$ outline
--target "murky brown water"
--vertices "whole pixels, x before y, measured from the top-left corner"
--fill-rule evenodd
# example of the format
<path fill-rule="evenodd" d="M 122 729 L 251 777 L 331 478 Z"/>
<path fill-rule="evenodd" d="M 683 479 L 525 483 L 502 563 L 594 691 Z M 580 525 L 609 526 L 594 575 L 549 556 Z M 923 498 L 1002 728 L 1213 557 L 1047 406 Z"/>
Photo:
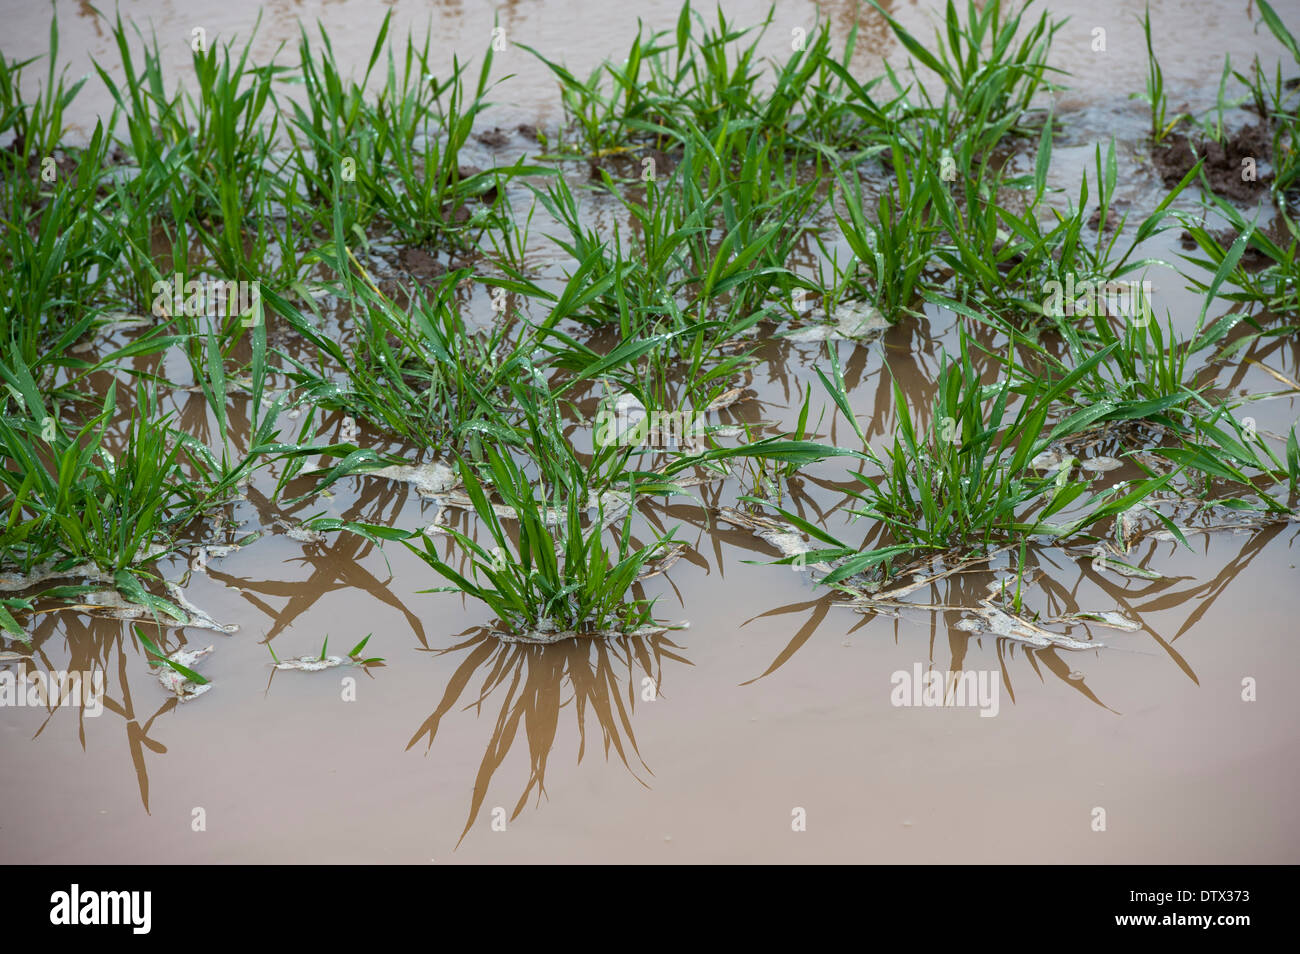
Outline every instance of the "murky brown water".
<path fill-rule="evenodd" d="M 669 573 L 646 583 L 659 617 L 691 621 L 661 638 L 535 648 L 500 644 L 483 632 L 490 615 L 452 594 L 417 594 L 437 582 L 425 566 L 394 545 L 385 554 L 349 535 L 310 545 L 274 532 L 195 575 L 185 594 L 238 635 L 185 631 L 187 645 L 217 647 L 200 668 L 215 690 L 185 707 L 168 700 L 128 637 L 128 624 L 65 611 L 41 616 L 33 634 L 38 669 L 106 669 L 109 696 L 101 717 L 25 707 L 0 710 L 0 859 L 11 861 L 871 861 L 1295 862 L 1300 859 L 1300 699 L 1284 681 L 1300 665 L 1297 525 L 1192 536 L 1193 551 L 1148 539 L 1132 557 L 1165 575 L 1156 582 L 1104 574 L 1058 549 L 1032 555 L 1045 574 L 1029 598 L 1046 615 L 1114 609 L 1143 624 L 1139 634 L 1096 630 L 1107 648 L 1077 653 L 1033 649 L 957 630 L 954 611 L 868 617 L 842 606 L 790 568 L 750 564 L 778 555 L 746 531 L 711 522 L 699 503 L 676 497 L 647 511 L 693 547 Z M 1139 161 L 1146 107 L 1126 98 L 1145 83 L 1138 2 L 1051 3 L 1073 19 L 1055 40 L 1055 63 L 1075 73 L 1057 105 L 1066 129 L 1053 154 L 1053 182 L 1072 193 L 1101 136 L 1120 138 L 1120 198 L 1148 209 L 1162 193 Z M 1243 66 L 1257 51 L 1271 67 L 1279 52 L 1271 37 L 1254 36 L 1244 3 L 1160 3 L 1151 8 L 1172 109 L 1212 103 L 1225 51 Z M 584 71 L 625 50 L 637 24 L 670 29 L 679 5 L 657 1 L 636 4 L 515 2 L 498 8 L 506 33 Z M 902 324 L 873 347 L 840 346 L 855 408 L 872 439 L 892 433 L 889 369 L 915 404 L 928 401 L 941 351 L 957 341 L 952 316 L 933 312 L 927 321 Z M 260 476 L 236 512 L 243 532 L 324 512 L 411 527 L 429 523 L 436 510 L 402 485 L 358 478 L 335 486 L 336 496 L 286 508 L 269 501 L 275 470 Z M 319 16 L 344 62 L 365 60 L 385 4 L 268 3 L 256 51 L 265 57 Z M 771 343 L 734 416 L 793 425 L 819 349 Z M 124 5 L 122 13 L 168 37 L 169 75 L 183 76 L 193 26 L 217 35 L 250 30 L 259 4 L 233 0 L 197 14 L 157 1 Z M 925 668 L 992 673 L 999 687 L 998 710 L 893 706 L 891 674 Z M 494 10 L 484 3 L 397 7 L 395 32 L 430 23 L 445 58 L 477 55 L 489 42 Z M 487 125 L 560 121 L 550 74 L 517 49 L 497 58 L 516 77 L 501 87 Z M 841 505 L 846 466 L 832 460 L 792 481 L 789 505 L 853 539 Z M 368 632 L 382 668 L 271 675 L 267 639 L 281 658 L 349 647 Z M 61 43 L 75 75 L 88 68 L 86 54 L 112 61 L 109 36 L 82 4 L 59 3 Z M 853 3 L 780 2 L 768 42 L 774 52 L 821 10 L 839 32 L 848 30 Z M 48 8 L 27 4 L 7 15 L 6 56 L 43 52 Z M 1157 315 L 1169 309 L 1181 334 L 1193 328 L 1201 303 L 1169 274 L 1156 288 Z M 970 573 L 915 594 L 920 601 L 972 606 L 990 577 Z M 1279 387 L 1257 364 L 1208 369 L 1220 389 L 1249 394 Z M 1300 369 L 1295 339 L 1259 340 L 1245 353 L 1295 379 Z M 1298 414 L 1293 397 L 1253 405 L 1259 429 L 1285 433 Z M 862 14 L 862 70 L 879 54 L 898 56 L 875 17 Z M 84 130 L 107 100 L 88 82 L 73 117 Z M 734 481 L 695 489 L 709 506 L 730 504 L 743 489 Z M 187 428 L 210 428 L 201 395 L 180 396 Z M 895 2 L 894 15 L 927 36 L 925 7 Z M 723 3 L 736 23 L 758 22 L 767 5 Z M 1176 231 L 1144 251 L 1176 261 Z M 1090 51 L 1093 28 L 1107 29 L 1108 53 Z M 1244 678 L 1258 680 L 1258 702 L 1242 701 Z M 1097 807 L 1106 810 L 1106 832 L 1091 830 Z M 1276 4 L 1295 28 L 1297 5 Z M 173 580 L 185 570 L 179 560 L 162 569 Z M 843 422 L 824 436 L 848 442 Z M 791 830 L 800 809 L 807 831 Z"/>

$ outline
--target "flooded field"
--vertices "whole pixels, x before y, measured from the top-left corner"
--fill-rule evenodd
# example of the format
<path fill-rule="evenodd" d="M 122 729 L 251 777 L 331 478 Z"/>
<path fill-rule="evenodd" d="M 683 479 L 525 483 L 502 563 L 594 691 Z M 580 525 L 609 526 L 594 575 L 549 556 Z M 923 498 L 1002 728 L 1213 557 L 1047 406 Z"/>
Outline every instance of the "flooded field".
<path fill-rule="evenodd" d="M 69 86 L 88 75 L 41 152 L 38 126 L 2 128 L 7 227 L 32 238 L 5 242 L 7 355 L 0 592 L 9 622 L 0 645 L 0 859 L 12 862 L 874 862 L 1293 863 L 1300 860 L 1300 699 L 1284 682 L 1300 663 L 1297 215 L 1295 129 L 1300 61 L 1253 2 L 1153 2 L 1148 18 L 1168 110 L 1154 122 L 1143 4 L 1032 3 L 1016 36 L 1058 20 L 1043 62 L 999 75 L 1007 89 L 953 91 L 900 36 L 936 57 L 944 5 L 910 2 L 839 2 L 722 3 L 684 19 L 677 1 L 384 4 L 232 1 L 196 13 L 155 1 L 121 6 L 134 74 L 124 68 L 114 21 L 83 4 L 57 3 L 58 63 Z M 606 60 L 625 70 L 636 35 L 681 70 L 686 40 L 768 24 L 752 50 L 750 99 L 706 77 L 683 115 L 631 93 L 608 108 L 578 88 Z M 304 35 L 318 76 L 367 83 L 397 129 L 407 88 L 466 69 L 455 121 L 379 161 L 346 89 L 300 81 Z M 542 576 L 555 533 L 568 567 L 609 554 L 591 593 L 626 571 L 609 612 L 567 617 L 588 589 L 542 600 L 506 592 L 529 541 Z M 28 104 L 48 87 L 49 6 L 11 4 L 3 59 L 37 58 L 18 84 Z M 268 66 L 264 107 L 196 67 L 196 44 L 240 58 L 250 37 L 247 68 Z M 52 216 L 96 147 L 104 170 L 69 202 L 66 259 L 19 206 Z M 183 278 L 252 288 L 247 314 L 202 314 Z M 774 75 L 821 37 L 872 107 L 832 68 L 786 83 Z M 29 687 L 34 673 L 82 673 L 81 705 L 54 705 Z M 162 467 L 157 507 L 121 481 L 157 478 L 145 458 L 151 440 L 186 464 Z M 162 98 L 193 96 L 185 115 L 132 101 L 155 64 Z M 1276 73 L 1285 108 L 1256 112 L 1245 79 L 1268 87 Z M 1282 0 L 1267 9 L 1298 34 L 1300 5 Z M 490 574 L 501 602 L 458 591 Z M 170 515 L 149 537 L 122 543 L 157 510 Z M 674 433 L 657 443 L 635 428 L 644 417 Z M 267 130 L 264 148 L 247 146 L 248 118 Z M 210 124 L 187 152 L 184 120 Z M 207 682 L 159 664 L 148 643 Z M 758 31 L 725 45 L 733 66 Z M 118 142 L 110 149 L 95 132 L 113 116 Z M 426 56 L 404 64 L 409 35 Z"/>

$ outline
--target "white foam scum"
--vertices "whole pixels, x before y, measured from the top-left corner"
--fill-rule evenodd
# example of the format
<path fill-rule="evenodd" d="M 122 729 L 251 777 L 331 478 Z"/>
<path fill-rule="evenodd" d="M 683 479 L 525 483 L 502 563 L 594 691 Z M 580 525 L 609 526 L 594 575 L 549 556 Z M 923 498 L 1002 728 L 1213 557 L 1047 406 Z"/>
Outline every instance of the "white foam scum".
<path fill-rule="evenodd" d="M 453 489 L 459 483 L 456 475 L 447 464 L 435 461 L 417 465 L 406 464 L 389 466 L 375 470 L 360 472 L 364 476 L 384 478 L 409 484 L 414 487 L 421 496 L 435 497 Z"/>
<path fill-rule="evenodd" d="M 958 610 L 966 615 L 954 625 L 957 630 L 974 634 L 986 634 L 1015 641 L 1037 648 L 1053 648 L 1078 651 L 1102 648 L 1107 644 L 1094 640 L 1082 640 L 1047 629 L 1006 606 L 998 606 L 992 598 L 979 600 L 975 606 L 954 606 L 903 602 L 903 598 L 920 589 L 980 564 L 985 564 L 1013 547 L 1004 546 L 983 555 L 968 558 L 936 573 L 912 572 L 910 581 L 881 592 L 872 593 L 841 585 L 841 589 L 858 594 L 848 606 L 865 613 L 882 612 L 896 617 L 903 610 Z M 1088 623 L 1127 632 L 1138 632 L 1144 627 L 1116 611 L 1080 611 L 1044 620 L 1052 624 Z M 989 582 L 986 587 L 992 597 L 1004 598 L 1018 587 L 1032 584 L 1035 576 L 1031 573 L 1021 577 L 1003 577 Z M 899 577 L 908 575 L 905 570 Z"/>
<path fill-rule="evenodd" d="M 458 486 L 459 481 L 451 467 L 445 463 L 437 461 L 420 464 L 400 464 L 365 470 L 358 470 L 348 476 L 382 478 L 408 484 L 415 488 L 422 497 L 437 498 Z M 305 475 L 326 472 L 331 468 L 320 466 L 304 467 L 300 474 Z"/>
<path fill-rule="evenodd" d="M 156 674 L 163 687 L 171 692 L 182 702 L 187 702 L 205 693 L 212 688 L 212 683 L 196 684 L 172 668 L 160 664 Z M 167 657 L 172 661 L 187 668 L 193 669 L 195 664 L 213 651 L 213 646 L 209 645 L 205 648 L 197 650 L 178 650 Z"/>
<path fill-rule="evenodd" d="M 24 575 L 8 574 L 0 575 L 0 592 L 16 592 L 26 590 L 55 579 L 80 579 L 89 584 L 107 584 L 81 595 L 76 601 L 55 606 L 40 612 L 82 611 L 101 614 L 114 619 L 132 620 L 150 618 L 155 614 L 153 608 L 132 601 L 114 587 L 114 575 L 89 564 L 60 571 L 52 570 L 52 564 L 45 564 Z M 228 635 L 236 633 L 239 628 L 237 624 L 222 624 L 187 599 L 179 585 L 172 581 L 163 581 L 172 603 L 182 612 L 182 618 L 174 618 L 175 626 L 204 629 Z"/>
<path fill-rule="evenodd" d="M 115 576 L 111 573 L 101 570 L 93 564 L 89 563 L 63 570 L 55 570 L 53 561 L 40 565 L 27 574 L 0 573 L 0 592 L 19 592 L 54 579 L 80 578 L 92 583 L 112 583 Z"/>
<path fill-rule="evenodd" d="M 272 668 L 278 670 L 293 670 L 311 672 L 321 671 L 346 665 L 358 665 L 354 659 L 332 656 L 318 657 L 302 656 L 280 661 L 274 664 Z"/>
<path fill-rule="evenodd" d="M 190 621 L 184 625 L 190 627 L 213 630 L 230 636 L 239 630 L 238 624 L 221 624 L 215 621 L 212 617 L 189 601 L 184 595 L 178 584 L 166 580 L 165 586 L 174 603 L 188 614 Z"/>
<path fill-rule="evenodd" d="M 300 524 L 295 524 L 283 519 L 275 520 L 273 525 L 282 529 L 284 535 L 298 542 L 317 544 L 328 544 L 328 536 L 323 532 L 310 529 Z"/>
<path fill-rule="evenodd" d="M 875 307 L 865 301 L 840 302 L 836 308 L 830 323 L 816 321 L 781 337 L 796 343 L 810 343 L 828 341 L 850 340 L 865 342 L 873 340 L 889 329 L 890 324 Z M 826 315 L 823 310 L 818 309 L 814 314 Z"/>
<path fill-rule="evenodd" d="M 688 629 L 690 624 L 687 620 L 675 624 L 659 623 L 649 624 L 626 631 L 616 628 L 592 632 L 581 632 L 569 630 L 559 631 L 547 627 L 545 623 L 539 625 L 536 629 L 523 633 L 513 633 L 501 631 L 493 631 L 493 635 L 502 642 L 541 645 L 549 645 L 571 639 L 601 639 L 621 637 L 634 638 L 661 635 L 671 630 Z"/>
<path fill-rule="evenodd" d="M 1039 648 L 1055 648 L 1076 651 L 1100 648 L 1106 644 L 1097 641 L 1081 640 L 1047 630 L 1020 616 L 1000 609 L 989 600 L 980 600 L 978 606 L 966 610 L 974 615 L 960 620 L 954 627 L 960 630 L 973 633 L 986 633 L 1024 643 Z"/>
<path fill-rule="evenodd" d="M 759 515 L 751 514 L 729 507 L 718 507 L 715 511 L 720 520 L 751 531 L 754 535 L 778 549 L 784 557 L 796 558 L 813 551 L 805 536 L 788 523 Z M 810 569 L 823 573 L 829 573 L 832 567 L 824 561 L 808 565 Z"/>

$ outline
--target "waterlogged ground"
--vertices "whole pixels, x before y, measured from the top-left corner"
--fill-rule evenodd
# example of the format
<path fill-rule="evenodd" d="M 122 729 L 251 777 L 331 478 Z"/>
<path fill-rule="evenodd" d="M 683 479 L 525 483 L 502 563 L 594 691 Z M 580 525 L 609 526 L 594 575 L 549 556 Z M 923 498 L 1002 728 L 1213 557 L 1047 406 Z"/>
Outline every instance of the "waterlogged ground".
<path fill-rule="evenodd" d="M 1104 649 L 1038 648 L 964 627 L 1007 555 L 918 589 L 901 615 L 861 613 L 789 567 L 765 565 L 781 552 L 717 514 L 748 489 L 745 474 L 643 508 L 650 525 L 676 526 L 688 549 L 676 564 L 644 584 L 659 618 L 690 623 L 660 636 L 537 647 L 500 643 L 488 634 L 490 612 L 451 593 L 419 594 L 440 581 L 400 546 L 381 551 L 352 534 L 305 540 L 285 529 L 320 513 L 414 529 L 432 522 L 439 508 L 406 484 L 370 477 L 340 481 L 329 496 L 289 507 L 274 502 L 275 467 L 259 474 L 216 542 L 263 536 L 190 572 L 184 596 L 237 634 L 185 629 L 186 648 L 215 650 L 194 664 L 213 685 L 201 699 L 181 703 L 159 683 L 127 636 L 129 623 L 78 610 L 42 613 L 31 626 L 33 661 L 3 668 L 105 671 L 104 712 L 17 706 L 0 710 L 0 860 L 19 862 L 387 861 L 425 863 L 513 861 L 1294 862 L 1300 858 L 1300 698 L 1286 681 L 1300 664 L 1298 523 L 1189 534 L 1191 550 L 1147 532 L 1127 557 L 1160 577 L 1146 580 L 1099 566 L 1086 550 L 1031 552 L 1026 602 L 1043 620 L 1081 612 L 1119 613 L 1132 627 L 1057 623 L 1052 630 L 1104 643 Z M 1165 194 L 1145 155 L 1146 108 L 1126 97 L 1143 86 L 1146 65 L 1135 3 L 1052 3 L 1070 21 L 1053 44 L 1053 62 L 1075 74 L 1055 104 L 1065 128 L 1053 151 L 1051 182 L 1073 194 L 1097 142 L 1115 135 L 1121 172 L 1117 198 L 1140 216 Z M 890 371 L 914 407 L 928 404 L 942 352 L 956 347 L 956 316 L 934 308 L 867 344 L 839 343 L 853 409 L 873 442 L 894 432 Z M 1172 109 L 1213 104 L 1223 55 L 1276 62 L 1277 43 L 1254 33 L 1243 4 L 1165 2 L 1151 8 Z M 677 3 L 506 3 L 498 11 L 507 36 L 563 59 L 579 73 L 625 50 L 638 18 L 654 29 L 672 28 Z M 770 434 L 792 428 L 809 386 L 826 403 L 813 369 L 824 346 L 768 340 L 725 421 L 771 422 Z M 1292 337 L 1258 340 L 1232 365 L 1206 367 L 1202 379 L 1220 395 L 1283 392 L 1251 406 L 1259 431 L 1285 434 L 1295 422 L 1300 353 Z M 485 166 L 537 147 L 517 126 L 553 127 L 563 118 L 551 78 L 534 58 L 510 49 L 498 56 L 509 79 L 485 120 L 506 132 L 481 148 Z M 382 4 L 269 3 L 255 50 L 265 57 L 319 16 L 345 65 L 367 57 Z M 131 4 L 123 13 L 175 40 L 171 74 L 181 75 L 191 29 L 246 33 L 260 5 L 233 0 L 196 16 L 166 4 Z M 476 56 L 491 36 L 492 8 L 452 2 L 396 12 L 394 31 L 431 23 L 446 55 Z M 848 465 L 831 459 L 791 480 L 784 504 L 847 539 L 855 534 L 844 505 Z M 78 4 L 59 4 L 62 52 L 76 73 L 112 56 L 106 31 Z M 770 52 L 818 14 L 847 31 L 855 5 L 788 0 L 777 5 Z M 1155 310 L 1190 335 L 1202 303 L 1171 270 L 1153 276 Z M 370 632 L 364 655 L 385 658 L 384 666 L 273 672 L 268 641 L 280 659 L 346 650 Z M 915 674 L 965 672 L 982 688 L 965 707 L 929 707 Z M 5 55 L 41 53 L 48 12 L 37 4 L 8 15 Z M 861 14 L 861 73 L 899 54 L 877 17 Z M 201 393 L 172 394 L 184 427 L 210 439 L 214 426 Z M 891 10 L 915 34 L 929 36 L 926 6 L 896 3 Z M 82 128 L 109 105 L 89 84 L 73 118 Z M 530 242 L 539 265 L 563 263 L 539 224 Z M 819 438 L 846 446 L 855 438 L 827 409 Z M 1141 252 L 1174 261 L 1180 249 L 1175 228 Z M 723 4 L 739 24 L 762 19 L 764 3 Z M 463 304 L 486 324 L 492 305 L 478 289 Z M 614 205 L 587 210 L 597 228 L 610 228 Z M 373 261 L 376 277 L 402 277 L 398 264 Z M 359 442 L 388 452 L 402 449 L 363 431 Z M 179 557 L 159 567 L 173 581 L 188 570 Z M 234 405 L 231 432 L 246 430 L 247 408 Z M 448 511 L 451 526 L 473 528 L 463 511 Z M 1092 51 L 1095 28 L 1106 29 L 1106 52 Z M 1100 472 L 1097 485 L 1131 474 Z"/>

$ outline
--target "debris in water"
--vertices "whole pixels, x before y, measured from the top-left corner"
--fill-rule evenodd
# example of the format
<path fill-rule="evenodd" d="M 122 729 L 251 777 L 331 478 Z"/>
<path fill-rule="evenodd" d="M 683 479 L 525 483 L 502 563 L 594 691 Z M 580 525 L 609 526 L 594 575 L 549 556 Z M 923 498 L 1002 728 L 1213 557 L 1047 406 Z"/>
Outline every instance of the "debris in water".
<path fill-rule="evenodd" d="M 645 580 L 665 572 L 677 562 L 686 549 L 685 544 L 676 544 L 671 547 L 661 556 L 656 559 L 646 563 L 637 577 L 638 582 Z"/>
<path fill-rule="evenodd" d="M 756 536 L 778 549 L 784 557 L 798 557 L 813 551 L 804 536 L 789 524 L 759 515 L 749 514 L 731 507 L 718 507 L 716 512 L 720 519 L 726 522 L 749 530 Z M 809 567 L 817 572 L 828 573 L 832 570 L 830 565 L 824 562 L 819 562 Z"/>
<path fill-rule="evenodd" d="M 301 524 L 295 524 L 283 519 L 277 519 L 273 525 L 282 528 L 285 536 L 300 542 L 316 544 L 328 544 L 328 537 L 325 533 L 311 529 Z"/>
<path fill-rule="evenodd" d="M 272 668 L 279 670 L 295 670 L 312 672 L 320 671 L 345 665 L 356 664 L 354 660 L 331 655 L 322 657 L 301 656 L 276 662 Z"/>
<path fill-rule="evenodd" d="M 846 340 L 869 341 L 879 336 L 891 326 L 876 308 L 867 302 L 843 302 L 835 309 L 834 324 L 818 322 L 779 336 L 798 343 Z"/>
<path fill-rule="evenodd" d="M 1141 624 L 1128 618 L 1116 611 L 1081 611 L 1053 618 L 1050 622 L 1070 622 L 1075 621 L 1090 622 L 1126 632 L 1137 632 L 1143 628 Z"/>
<path fill-rule="evenodd" d="M 1141 511 L 1149 509 L 1144 504 L 1138 503 L 1121 512 L 1116 518 L 1115 531 L 1119 547 L 1121 552 L 1127 553 L 1138 531 L 1137 515 Z"/>
<path fill-rule="evenodd" d="M 1091 557 L 1094 567 L 1100 570 L 1109 570 L 1121 575 L 1136 578 L 1150 580 L 1160 580 L 1164 578 L 1160 573 L 1127 563 L 1109 554 L 1099 555 L 1094 553 Z"/>
<path fill-rule="evenodd" d="M 1300 391 L 1300 383 L 1299 383 L 1261 361 L 1251 358 L 1244 358 L 1246 362 L 1258 366 L 1275 379 L 1282 383 L 1291 391 Z"/>
<path fill-rule="evenodd" d="M 988 600 L 980 600 L 978 608 L 967 609 L 977 616 L 963 619 L 956 624 L 957 629 L 971 633 L 988 632 L 995 636 L 1020 641 L 1038 648 L 1055 648 L 1071 650 L 1088 650 L 1103 647 L 1103 643 L 1092 641 L 1084 641 L 1046 630 L 1019 616 L 1001 610 Z"/>
<path fill-rule="evenodd" d="M 744 388 L 737 387 L 728 390 L 724 392 L 706 406 L 705 411 L 716 411 L 725 409 L 740 401 L 744 393 Z"/>
<path fill-rule="evenodd" d="M 57 607 L 53 611 L 104 611 L 108 617 L 116 619 L 142 619 L 153 615 L 149 607 L 133 602 L 111 586 L 99 590 L 95 590 L 78 597 L 78 601 Z M 205 629 L 229 635 L 237 632 L 239 627 L 235 624 L 221 624 L 186 599 L 178 584 L 171 581 L 163 581 L 167 591 L 182 614 L 173 624 L 182 627 Z"/>
<path fill-rule="evenodd" d="M 118 331 L 142 327 L 153 323 L 150 320 L 140 316 L 127 313 L 121 313 L 116 315 L 106 316 L 106 320 L 101 323 L 87 339 L 74 344 L 69 348 L 73 353 L 82 354 L 94 351 L 106 342 Z"/>
<path fill-rule="evenodd" d="M 1035 580 L 1038 574 L 1032 570 L 1018 578 L 1014 576 L 1001 577 L 989 582 L 986 587 L 987 591 L 992 595 L 1003 597 L 1016 592 L 1018 587 L 1025 588 Z"/>
<path fill-rule="evenodd" d="M 1080 459 L 1059 449 L 1048 449 L 1035 456 L 1030 462 L 1030 467 L 1037 470 L 1049 472 L 1061 468 L 1069 470 L 1076 466 L 1086 471 L 1099 474 L 1123 467 L 1123 462 L 1113 457 L 1102 456 Z"/>
<path fill-rule="evenodd" d="M 623 519 L 632 505 L 632 492 L 608 491 L 599 495 L 590 494 L 585 507 L 586 511 L 598 511 L 603 513 L 603 524 L 607 527 Z M 424 530 L 424 534 L 441 534 L 445 523 L 445 511 L 449 509 L 461 509 L 472 512 L 476 509 L 473 502 L 465 492 L 457 490 L 431 495 L 440 508 L 432 523 Z M 671 479 L 677 487 L 695 486 L 723 479 L 721 475 L 700 477 L 692 476 Z M 543 514 L 543 519 L 548 527 L 559 527 L 566 518 L 565 513 L 557 508 L 547 507 Z M 498 518 L 516 520 L 519 516 L 513 508 L 502 504 L 490 503 L 493 512 Z"/>
<path fill-rule="evenodd" d="M 607 492 L 598 496 L 594 494 L 589 496 L 585 510 L 602 510 L 604 526 L 608 526 L 622 519 L 631 507 L 631 493 Z M 451 509 L 461 509 L 471 512 L 475 511 L 474 503 L 469 496 L 462 491 L 453 491 L 432 496 L 440 508 L 433 521 L 425 530 L 425 534 L 442 534 L 445 521 L 445 511 Z M 565 512 L 553 507 L 546 507 L 543 513 L 543 521 L 549 527 L 560 527 L 567 518 Z M 490 503 L 493 513 L 500 519 L 517 520 L 519 516 L 512 507 L 502 504 Z"/>
<path fill-rule="evenodd" d="M 160 664 L 156 674 L 164 688 L 174 693 L 180 701 L 185 702 L 205 693 L 212 687 L 212 683 L 196 684 L 172 668 Z M 179 650 L 166 657 L 171 661 L 187 668 L 192 668 L 197 661 L 213 652 L 213 646 L 209 645 L 205 649 L 191 651 L 187 650 Z"/>
<path fill-rule="evenodd" d="M 612 434 L 608 435 L 607 439 L 613 440 L 635 432 L 647 415 L 647 410 L 642 402 L 632 394 L 623 392 L 615 396 L 612 402 L 616 425 L 626 425 L 619 428 Z"/>
<path fill-rule="evenodd" d="M 589 639 L 623 637 L 637 638 L 660 635 L 670 630 L 690 628 L 687 620 L 674 624 L 649 624 L 627 631 L 623 631 L 615 628 L 594 632 L 556 631 L 544 624 L 529 632 L 517 634 L 494 630 L 493 635 L 503 642 L 543 645 L 548 645 L 575 638 L 585 638 Z"/>
<path fill-rule="evenodd" d="M 1092 458 L 1083 460 L 1078 464 L 1082 469 L 1094 472 L 1100 473 L 1120 468 L 1122 466 L 1122 462 L 1112 457 L 1104 456 L 1099 456 Z"/>
<path fill-rule="evenodd" d="M 988 562 L 994 557 L 1010 549 L 1010 547 L 1002 547 L 987 554 L 967 559 L 943 571 L 930 575 L 919 572 L 913 573 L 911 582 L 884 592 L 879 592 L 868 598 L 866 602 L 889 601 L 896 601 L 926 586 L 976 565 Z M 996 581 L 990 585 L 990 590 L 994 589 L 1000 584 Z"/>
<path fill-rule="evenodd" d="M 1256 517 L 1248 517 L 1235 521 L 1203 527 L 1190 527 L 1180 526 L 1176 528 L 1185 536 L 1196 534 L 1204 534 L 1221 531 L 1241 532 L 1258 530 L 1280 521 L 1293 521 L 1299 519 L 1294 512 L 1284 514 L 1262 514 Z M 1169 530 L 1165 529 L 1151 533 L 1152 538 L 1164 542 L 1174 541 L 1178 538 Z"/>
<path fill-rule="evenodd" d="M 115 589 L 109 588 L 86 593 L 79 603 L 65 608 L 70 609 L 105 609 L 109 617 L 117 619 L 136 619 L 150 614 L 147 607 L 130 601 Z"/>
<path fill-rule="evenodd" d="M 742 436 L 746 431 L 746 427 L 735 425 L 720 425 L 707 428 L 707 433 L 716 438 L 729 438 Z"/>
<path fill-rule="evenodd" d="M 203 553 L 202 562 L 206 563 L 207 558 L 222 558 L 243 548 L 238 544 L 225 544 L 221 545 L 206 545 L 196 549 Z"/>
<path fill-rule="evenodd" d="M 464 491 L 454 490 L 445 493 L 441 493 L 433 497 L 440 507 L 433 522 L 424 532 L 427 534 L 442 533 L 445 511 L 449 509 L 461 509 L 472 512 L 475 508 L 472 500 Z M 497 518 L 508 519 L 516 519 L 517 515 L 511 507 L 500 504 L 491 504 L 492 509 Z"/>
<path fill-rule="evenodd" d="M 170 581 L 165 581 L 164 585 L 173 602 L 186 612 L 190 620 L 184 625 L 193 628 L 208 629 L 228 635 L 238 632 L 239 628 L 237 624 L 221 624 L 216 621 L 208 614 L 189 601 L 177 583 Z"/>
<path fill-rule="evenodd" d="M 418 465 L 394 465 L 374 470 L 360 472 L 363 476 L 380 477 L 411 484 L 421 496 L 436 497 L 454 488 L 458 481 L 453 471 L 447 464 L 436 461 Z"/>
<path fill-rule="evenodd" d="M 73 578 L 85 579 L 95 583 L 110 583 L 113 579 L 113 573 L 101 570 L 91 562 L 64 570 L 56 570 L 53 561 L 36 566 L 31 572 L 22 575 L 10 574 L 0 574 L 0 591 L 7 592 L 21 591 L 52 579 Z"/>
<path fill-rule="evenodd" d="M 1050 471 L 1060 466 L 1065 458 L 1059 450 L 1053 449 L 1048 449 L 1035 456 L 1030 462 L 1030 466 L 1037 470 Z"/>
<path fill-rule="evenodd" d="M 458 480 L 451 468 L 440 460 L 417 465 L 411 464 L 392 465 L 370 470 L 357 470 L 355 476 L 378 477 L 411 484 L 421 496 L 435 497 L 457 486 Z M 305 467 L 301 473 L 305 475 L 323 472 L 329 469 L 321 466 Z"/>

